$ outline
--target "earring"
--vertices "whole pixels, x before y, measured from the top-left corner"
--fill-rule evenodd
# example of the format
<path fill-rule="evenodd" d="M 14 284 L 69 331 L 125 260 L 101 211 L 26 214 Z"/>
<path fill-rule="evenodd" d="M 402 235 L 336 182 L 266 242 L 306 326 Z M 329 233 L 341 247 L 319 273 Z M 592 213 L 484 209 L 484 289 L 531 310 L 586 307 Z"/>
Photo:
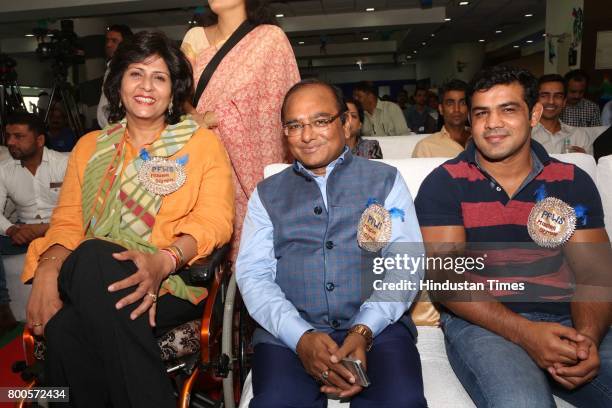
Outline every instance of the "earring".
<path fill-rule="evenodd" d="M 121 99 L 120 98 L 118 105 L 121 110 L 123 107 Z"/>
<path fill-rule="evenodd" d="M 168 107 L 168 115 L 172 115 L 173 111 L 173 102 L 171 101 Z"/>

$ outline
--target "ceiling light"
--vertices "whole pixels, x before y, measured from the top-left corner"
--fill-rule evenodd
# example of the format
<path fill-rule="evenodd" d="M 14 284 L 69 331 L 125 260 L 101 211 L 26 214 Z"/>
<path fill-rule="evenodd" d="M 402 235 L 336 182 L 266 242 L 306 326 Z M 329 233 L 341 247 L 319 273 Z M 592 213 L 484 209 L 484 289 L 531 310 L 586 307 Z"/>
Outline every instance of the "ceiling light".
<path fill-rule="evenodd" d="M 502 32 L 502 30 L 496 30 L 495 33 L 497 34 L 501 34 Z"/>
<path fill-rule="evenodd" d="M 34 34 L 30 34 L 32 33 L 28 34 L 25 34 L 25 37 L 34 37 Z"/>
<path fill-rule="evenodd" d="M 284 14 L 276 14 L 276 16 L 275 14 L 276 18 L 283 18 L 284 16 Z"/>
<path fill-rule="evenodd" d="M 513 48 L 520 48 L 520 46 L 518 45 L 514 45 Z"/>
<path fill-rule="evenodd" d="M 542 34 L 543 37 L 547 37 L 547 34 L 545 33 Z"/>
<path fill-rule="evenodd" d="M 303 41 L 299 41 L 298 43 L 299 45 L 303 45 L 306 43 Z"/>
<path fill-rule="evenodd" d="M 451 18 L 447 18 L 449 17 L 445 18 L 444 19 L 445 22 L 450 22 L 451 20 Z"/>
<path fill-rule="evenodd" d="M 523 15 L 528 18 L 531 17 L 533 17 L 533 14 L 530 13 Z"/>
<path fill-rule="evenodd" d="M 413 57 L 411 55 L 407 55 L 406 58 L 406 59 L 410 59 Z"/>
<path fill-rule="evenodd" d="M 413 50 L 413 53 L 416 54 L 417 54 L 417 50 Z"/>
<path fill-rule="evenodd" d="M 362 40 L 364 41 L 368 41 L 369 39 L 369 37 L 363 37 Z"/>
<path fill-rule="evenodd" d="M 468 1 L 460 1 L 459 4 L 459 6 L 466 6 L 470 4 L 470 2 Z"/>
<path fill-rule="evenodd" d="M 433 32 L 431 35 L 432 38 L 436 36 L 435 35 Z"/>
<path fill-rule="evenodd" d="M 367 12 L 371 12 L 375 11 L 375 8 L 369 7 L 371 8 L 366 8 L 365 11 Z"/>
<path fill-rule="evenodd" d="M 428 43 L 425 42 L 420 43 L 424 46 Z"/>
<path fill-rule="evenodd" d="M 525 42 L 529 44 L 533 43 L 533 40 L 528 40 Z"/>
<path fill-rule="evenodd" d="M 486 41 L 483 39 L 479 39 L 478 42 L 483 43 Z"/>

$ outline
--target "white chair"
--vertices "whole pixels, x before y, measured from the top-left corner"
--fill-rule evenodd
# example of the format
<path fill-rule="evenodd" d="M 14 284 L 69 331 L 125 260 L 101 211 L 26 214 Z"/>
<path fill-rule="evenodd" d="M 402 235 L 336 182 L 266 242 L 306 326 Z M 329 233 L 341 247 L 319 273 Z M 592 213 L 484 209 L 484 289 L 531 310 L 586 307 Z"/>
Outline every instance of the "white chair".
<path fill-rule="evenodd" d="M 597 165 L 597 179 L 596 181 L 602 201 L 605 219 L 604 220 L 608 236 L 612 238 L 612 155 L 600 158 Z"/>
<path fill-rule="evenodd" d="M 436 408 L 455 407 L 460 408 L 474 407 L 473 402 L 453 372 L 447 357 L 442 330 L 438 327 L 424 326 L 418 326 L 417 348 L 421 359 L 425 394 L 429 407 Z M 424 178 L 434 169 L 448 159 L 442 158 L 423 158 L 415 159 L 410 158 L 398 160 L 389 160 L 385 159 L 381 161 L 397 168 L 407 182 L 411 195 L 415 197 Z M 595 181 L 598 169 L 592 156 L 578 153 L 559 155 L 552 155 L 557 159 L 577 165 L 590 175 Z M 246 408 L 253 395 L 252 390 L 251 375 L 250 373 L 244 385 L 239 408 Z M 285 164 L 273 164 L 266 167 L 264 171 L 264 177 L 268 177 L 281 171 L 289 165 Z M 605 163 L 607 173 L 606 180 L 612 179 L 612 155 Z M 328 403 L 329 408 L 348 407 L 349 404 L 330 399 Z M 573 406 L 555 396 L 556 407 L 569 408 Z M 608 213 L 612 214 L 612 192 L 608 192 L 607 204 L 610 209 Z"/>
<path fill-rule="evenodd" d="M 381 137 L 370 136 L 364 137 L 365 139 L 376 140 L 378 141 L 382 151 L 384 159 L 404 159 L 411 158 L 413 150 L 418 142 L 429 135 L 427 134 L 410 134 L 412 135 L 392 136 L 379 136 Z"/>

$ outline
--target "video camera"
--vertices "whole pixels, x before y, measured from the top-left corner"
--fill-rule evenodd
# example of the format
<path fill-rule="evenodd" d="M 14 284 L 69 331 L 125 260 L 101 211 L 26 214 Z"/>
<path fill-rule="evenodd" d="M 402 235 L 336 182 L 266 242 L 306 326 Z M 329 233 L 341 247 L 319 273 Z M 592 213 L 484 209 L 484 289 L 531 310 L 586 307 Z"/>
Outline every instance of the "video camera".
<path fill-rule="evenodd" d="M 74 24 L 72 20 L 61 20 L 61 30 L 50 30 L 43 28 L 34 28 L 33 32 L 39 42 L 36 52 L 41 60 L 53 59 L 55 63 L 64 66 L 68 66 L 76 64 L 83 64 L 85 61 L 85 55 L 84 51 L 78 42 L 78 38 L 74 30 Z"/>
<path fill-rule="evenodd" d="M 0 53 L 0 83 L 6 83 L 13 82 L 17 80 L 17 73 L 15 69 L 17 65 L 16 60 L 10 57 L 6 54 Z"/>

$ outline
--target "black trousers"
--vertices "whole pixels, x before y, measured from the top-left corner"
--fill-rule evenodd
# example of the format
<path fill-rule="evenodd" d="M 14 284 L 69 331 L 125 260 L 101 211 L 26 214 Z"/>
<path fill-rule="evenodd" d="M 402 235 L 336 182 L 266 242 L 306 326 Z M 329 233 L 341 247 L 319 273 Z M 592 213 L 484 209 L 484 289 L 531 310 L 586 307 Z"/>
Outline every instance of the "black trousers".
<path fill-rule="evenodd" d="M 149 326 L 147 312 L 132 322 L 129 315 L 139 305 L 140 301 L 116 311 L 116 302 L 133 291 L 134 287 L 111 293 L 107 289 L 109 285 L 134 273 L 137 268 L 131 261 L 118 261 L 111 257 L 113 253 L 125 250 L 122 246 L 100 240 L 88 240 L 81 244 L 64 262 L 58 281 L 59 290 L 64 306 L 48 323 L 45 330 L 47 349 L 45 372 L 48 386 L 70 387 L 70 407 L 82 407 L 93 408 L 102 407 L 127 408 L 172 407 L 176 406 L 172 385 L 160 356 L 160 351 L 155 337 L 185 322 L 202 317 L 204 302 L 197 306 L 170 295 L 159 297 L 155 331 Z"/>

